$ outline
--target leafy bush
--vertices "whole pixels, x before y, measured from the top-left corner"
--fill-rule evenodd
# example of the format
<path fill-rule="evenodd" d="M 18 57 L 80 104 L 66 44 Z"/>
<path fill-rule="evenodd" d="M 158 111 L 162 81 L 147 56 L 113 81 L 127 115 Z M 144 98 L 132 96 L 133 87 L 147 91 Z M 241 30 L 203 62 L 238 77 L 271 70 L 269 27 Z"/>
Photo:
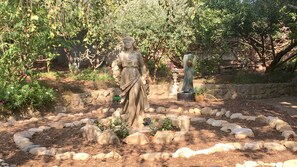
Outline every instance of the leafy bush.
<path fill-rule="evenodd" d="M 207 89 L 205 87 L 197 86 L 195 88 L 195 94 L 199 95 L 202 94 L 206 93 Z"/>
<path fill-rule="evenodd" d="M 175 128 L 172 123 L 172 120 L 168 118 L 165 118 L 164 121 L 163 119 L 161 123 L 163 124 L 160 124 L 160 120 L 158 119 L 155 120 L 151 122 L 151 124 L 149 126 L 151 131 L 150 134 L 155 135 L 158 130 L 173 130 Z"/>
<path fill-rule="evenodd" d="M 87 69 L 85 69 L 80 72 L 80 73 L 75 74 L 74 73 L 72 77 L 76 80 L 80 80 L 95 81 L 103 81 L 101 82 L 111 81 L 115 79 L 109 74 L 107 73 L 101 73 L 97 70 L 93 70 L 89 68 Z"/>
<path fill-rule="evenodd" d="M 18 84 L 15 84 L 11 83 L 6 85 L 5 86 L 3 82 L 0 82 L 0 100 L 2 103 L 3 108 L 1 110 L 1 114 L 8 114 L 2 112 L 9 111 L 19 111 L 25 107 L 29 107 L 33 109 L 38 109 L 46 105 L 48 105 L 54 102 L 55 98 L 55 93 L 53 89 L 42 86 L 39 82 L 35 81 L 31 81 L 33 82 L 22 82 Z"/>
<path fill-rule="evenodd" d="M 195 68 L 199 75 L 204 76 L 217 73 L 218 71 L 218 66 L 221 60 L 216 56 L 212 56 L 214 57 L 210 57 L 205 59 L 200 59 L 196 60 L 196 64 Z"/>
<path fill-rule="evenodd" d="M 110 129 L 121 139 L 122 139 L 128 136 L 129 134 L 129 129 L 127 123 L 124 122 L 119 119 L 117 119 L 113 121 L 110 125 Z"/>

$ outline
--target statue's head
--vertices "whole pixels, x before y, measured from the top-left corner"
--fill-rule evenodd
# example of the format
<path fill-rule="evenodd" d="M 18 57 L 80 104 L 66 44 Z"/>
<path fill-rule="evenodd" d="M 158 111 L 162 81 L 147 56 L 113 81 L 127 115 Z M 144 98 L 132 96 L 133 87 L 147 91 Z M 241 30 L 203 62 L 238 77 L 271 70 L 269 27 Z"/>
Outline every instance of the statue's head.
<path fill-rule="evenodd" d="M 134 44 L 135 46 L 135 41 L 133 37 L 128 37 L 130 36 L 123 38 L 123 40 L 124 48 L 127 49 L 134 48 L 135 47 Z"/>

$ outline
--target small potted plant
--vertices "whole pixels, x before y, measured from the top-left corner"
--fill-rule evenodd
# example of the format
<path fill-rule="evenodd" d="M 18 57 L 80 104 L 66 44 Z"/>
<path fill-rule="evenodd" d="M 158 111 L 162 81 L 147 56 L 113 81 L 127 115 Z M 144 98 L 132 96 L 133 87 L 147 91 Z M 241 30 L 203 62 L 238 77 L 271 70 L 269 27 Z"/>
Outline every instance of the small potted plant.
<path fill-rule="evenodd" d="M 195 88 L 195 100 L 196 102 L 200 102 L 204 100 L 206 91 L 206 88 L 204 87 L 198 86 L 196 87 Z"/>

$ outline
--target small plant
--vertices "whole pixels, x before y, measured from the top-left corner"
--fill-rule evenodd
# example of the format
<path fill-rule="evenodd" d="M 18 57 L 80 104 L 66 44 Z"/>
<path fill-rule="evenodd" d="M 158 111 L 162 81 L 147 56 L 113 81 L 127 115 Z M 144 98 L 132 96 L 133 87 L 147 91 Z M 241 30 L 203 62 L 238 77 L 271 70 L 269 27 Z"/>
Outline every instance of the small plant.
<path fill-rule="evenodd" d="M 173 130 L 175 128 L 172 123 L 172 120 L 168 118 L 165 118 L 162 122 L 162 123 L 161 125 L 158 119 L 157 119 L 153 121 L 152 122 L 149 126 L 151 131 L 150 132 L 151 135 L 155 135 L 158 130 L 163 130 L 161 131 L 169 130 Z"/>
<path fill-rule="evenodd" d="M 195 94 L 198 95 L 202 95 L 206 93 L 207 91 L 208 90 L 204 87 L 198 86 L 196 87 L 195 88 Z"/>
<path fill-rule="evenodd" d="M 129 129 L 127 123 L 124 122 L 119 119 L 117 119 L 113 121 L 110 125 L 110 129 L 121 139 L 122 139 L 128 136 L 129 134 Z"/>

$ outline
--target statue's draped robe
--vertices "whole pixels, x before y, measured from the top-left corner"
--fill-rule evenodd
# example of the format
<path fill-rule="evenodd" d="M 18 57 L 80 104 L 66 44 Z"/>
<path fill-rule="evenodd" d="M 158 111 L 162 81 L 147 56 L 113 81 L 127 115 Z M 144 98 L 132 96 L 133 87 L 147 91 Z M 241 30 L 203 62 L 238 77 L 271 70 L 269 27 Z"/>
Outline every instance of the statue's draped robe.
<path fill-rule="evenodd" d="M 142 76 L 146 75 L 146 68 L 144 64 L 143 59 L 140 53 L 136 51 L 130 52 L 132 53 L 120 52 L 118 60 L 118 64 L 122 69 L 120 83 L 120 87 L 122 91 L 121 96 L 123 100 L 123 114 L 129 117 L 127 121 L 129 125 L 133 128 L 141 128 L 143 123 L 144 113 L 145 108 L 148 107 L 147 96 L 146 91 L 144 85 L 142 81 Z"/>

